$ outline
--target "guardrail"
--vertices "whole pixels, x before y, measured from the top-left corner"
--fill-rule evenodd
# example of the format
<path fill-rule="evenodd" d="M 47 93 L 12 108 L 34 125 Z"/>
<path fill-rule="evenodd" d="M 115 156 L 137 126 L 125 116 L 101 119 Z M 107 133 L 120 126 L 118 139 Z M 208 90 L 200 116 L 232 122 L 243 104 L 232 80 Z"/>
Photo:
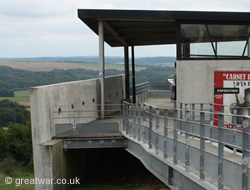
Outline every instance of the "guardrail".
<path fill-rule="evenodd" d="M 65 134 L 63 135 L 72 134 L 81 134 L 76 132 L 78 127 L 83 125 L 84 124 L 98 122 L 115 122 L 119 124 L 119 127 L 121 127 L 123 114 L 122 113 L 122 104 L 105 104 L 104 107 L 104 113 L 105 117 L 106 118 L 102 119 L 100 108 L 102 106 L 97 104 L 85 105 L 87 104 L 80 105 L 76 105 L 73 104 L 69 105 L 61 105 L 53 106 L 52 109 L 52 118 L 54 130 L 54 136 L 60 135 Z"/>
<path fill-rule="evenodd" d="M 138 84 L 134 87 L 136 87 L 136 102 L 139 103 L 140 103 L 148 99 L 149 95 L 149 91 L 148 93 L 149 87 L 149 82 L 143 82 L 145 83 Z"/>
<path fill-rule="evenodd" d="M 184 165 L 186 171 L 195 171 L 199 173 L 200 179 L 210 178 L 217 182 L 218 189 L 222 189 L 228 187 L 232 189 L 249 189 L 250 173 L 249 163 L 250 159 L 250 117 L 234 114 L 225 113 L 225 106 L 221 105 L 205 104 L 184 104 L 176 102 L 174 108 L 170 109 L 157 107 L 147 104 L 131 104 L 124 102 L 123 111 L 123 131 L 132 138 L 147 144 L 149 149 L 154 150 L 156 154 L 162 154 L 164 158 L 172 160 L 174 164 Z M 220 112 L 214 111 L 215 106 L 219 106 Z M 227 116 L 232 118 L 232 123 L 228 122 Z M 242 124 L 237 124 L 236 120 L 243 120 Z M 236 110 L 241 108 L 232 108 Z"/>

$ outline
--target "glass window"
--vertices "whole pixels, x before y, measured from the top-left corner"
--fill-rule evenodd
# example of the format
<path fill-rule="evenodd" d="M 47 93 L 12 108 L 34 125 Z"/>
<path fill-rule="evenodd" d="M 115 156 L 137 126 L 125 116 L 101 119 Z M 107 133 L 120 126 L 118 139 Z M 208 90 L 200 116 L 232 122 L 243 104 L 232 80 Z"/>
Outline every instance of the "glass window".
<path fill-rule="evenodd" d="M 248 42 L 250 29 L 249 25 L 220 25 L 198 24 L 181 24 L 181 58 L 230 58 L 234 57 L 237 58 L 250 57 L 248 54 L 248 49 L 249 47 Z"/>

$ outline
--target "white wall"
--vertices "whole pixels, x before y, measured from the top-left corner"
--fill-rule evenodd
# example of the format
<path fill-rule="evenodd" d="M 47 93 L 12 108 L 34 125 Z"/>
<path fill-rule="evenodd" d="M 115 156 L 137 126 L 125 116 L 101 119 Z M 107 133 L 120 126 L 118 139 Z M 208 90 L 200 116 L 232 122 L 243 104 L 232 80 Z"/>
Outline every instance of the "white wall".
<path fill-rule="evenodd" d="M 214 70 L 250 70 L 250 60 L 183 60 L 181 61 L 177 61 L 177 66 L 176 70 L 177 76 L 177 101 L 184 103 L 213 103 L 214 91 Z"/>
<path fill-rule="evenodd" d="M 112 106 L 112 110 L 118 110 L 122 107 L 118 104 L 121 104 L 121 100 L 124 99 L 125 93 L 125 83 L 124 85 L 125 80 L 125 76 L 123 75 L 116 75 L 118 76 L 114 76 L 105 78 L 105 94 L 104 96 L 105 102 L 110 101 L 112 105 L 113 104 L 116 104 L 114 107 L 114 105 Z"/>

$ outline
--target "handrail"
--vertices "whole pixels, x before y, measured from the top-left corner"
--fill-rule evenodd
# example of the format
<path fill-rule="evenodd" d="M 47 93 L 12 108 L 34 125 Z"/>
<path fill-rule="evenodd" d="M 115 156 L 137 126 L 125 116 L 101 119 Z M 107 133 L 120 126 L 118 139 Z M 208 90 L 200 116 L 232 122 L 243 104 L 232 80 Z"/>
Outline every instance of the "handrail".
<path fill-rule="evenodd" d="M 104 104 L 104 112 L 105 118 L 103 119 L 101 114 L 101 110 L 99 109 L 101 105 L 99 104 L 90 104 L 78 105 L 74 105 L 70 104 L 72 105 L 58 105 L 52 106 L 52 123 L 54 130 L 54 136 L 59 135 L 60 135 L 66 131 L 75 130 L 76 126 L 79 125 L 94 122 L 114 122 L 119 123 L 119 129 L 122 125 L 122 115 L 123 117 L 122 108 L 122 104 Z"/>
<path fill-rule="evenodd" d="M 236 186 L 235 180 L 228 181 L 223 179 L 225 174 L 223 164 L 225 159 L 230 159 L 224 157 L 225 151 L 225 146 L 232 149 L 232 154 L 239 155 L 241 156 L 240 170 L 242 167 L 242 187 L 247 187 L 247 182 L 248 178 L 246 172 L 249 171 L 250 153 L 250 116 L 246 115 L 231 114 L 229 113 L 214 111 L 214 104 L 183 104 L 179 102 L 175 102 L 174 108 L 163 108 L 152 105 L 146 103 L 142 104 L 131 104 L 127 102 L 123 102 L 123 121 L 124 123 L 123 130 L 126 134 L 135 138 L 144 143 L 148 144 L 149 149 L 154 149 L 156 154 L 159 154 L 159 150 L 160 148 L 165 158 L 172 156 L 174 164 L 176 164 L 183 159 L 178 158 L 179 153 L 176 152 L 178 151 L 177 142 L 182 142 L 186 148 L 182 153 L 185 160 L 184 164 L 186 168 L 195 167 L 200 173 L 200 179 L 204 179 L 206 175 L 214 179 L 218 180 L 218 187 L 223 187 L 224 185 L 230 187 Z M 218 147 L 218 151 L 215 155 L 218 161 L 217 171 L 217 175 L 208 169 L 209 165 L 205 167 L 205 154 L 210 153 L 206 148 L 206 142 L 216 145 Z M 199 162 L 200 164 L 199 168 L 191 162 L 189 158 L 191 145 L 192 143 L 199 144 L 194 148 L 199 148 L 200 152 Z M 172 150 L 167 150 L 167 142 L 171 142 L 168 140 L 172 140 L 173 144 Z M 238 118 L 243 118 L 243 123 L 238 123 L 236 122 Z M 225 118 L 231 117 L 232 121 L 230 122 Z M 222 107 L 222 112 L 224 109 L 224 105 L 218 105 Z M 232 160 L 230 163 L 235 164 L 236 161 Z M 240 187 L 241 184 L 237 183 L 237 187 Z M 184 136 L 184 142 L 181 140 Z"/>

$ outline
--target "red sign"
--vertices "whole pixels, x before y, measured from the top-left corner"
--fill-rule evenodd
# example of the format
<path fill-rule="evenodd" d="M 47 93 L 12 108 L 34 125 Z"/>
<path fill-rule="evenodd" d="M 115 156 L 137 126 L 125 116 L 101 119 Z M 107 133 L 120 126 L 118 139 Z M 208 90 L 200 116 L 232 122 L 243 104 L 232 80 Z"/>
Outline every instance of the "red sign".
<path fill-rule="evenodd" d="M 232 128 L 233 124 L 233 119 L 232 114 L 235 109 L 235 114 L 240 115 L 248 115 L 247 107 L 250 107 L 250 71 L 214 71 L 214 108 L 215 112 L 222 112 L 222 105 L 224 105 L 224 111 L 227 115 L 224 116 L 224 126 L 228 128 Z M 237 129 L 242 130 L 242 117 L 237 117 Z M 214 121 L 214 125 L 218 126 L 218 114 L 213 115 L 215 119 Z"/>

